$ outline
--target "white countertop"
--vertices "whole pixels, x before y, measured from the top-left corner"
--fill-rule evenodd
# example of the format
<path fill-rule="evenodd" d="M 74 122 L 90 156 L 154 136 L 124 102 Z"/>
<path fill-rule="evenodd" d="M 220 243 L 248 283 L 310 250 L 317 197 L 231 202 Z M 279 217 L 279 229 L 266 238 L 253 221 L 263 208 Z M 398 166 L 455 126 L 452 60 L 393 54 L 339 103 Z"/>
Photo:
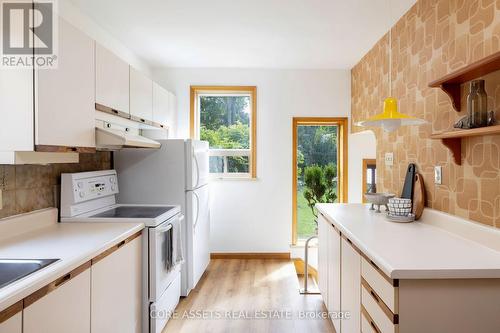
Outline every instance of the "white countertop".
<path fill-rule="evenodd" d="M 418 221 L 411 223 L 396 223 L 387 221 L 382 213 L 377 213 L 368 210 L 368 206 L 360 204 L 318 204 L 318 210 L 332 223 L 384 272 L 393 279 L 421 279 L 474 278 L 500 278 L 500 252 L 431 224 Z M 429 214 L 424 218 L 439 218 L 446 219 L 445 214 Z M 495 237 L 498 230 L 491 230 Z M 471 234 L 474 226 L 471 222 Z"/>
<path fill-rule="evenodd" d="M 0 258 L 11 259 L 38 259 L 59 258 L 59 261 L 43 269 L 0 289 L 0 311 L 24 298 L 44 286 L 90 260 L 107 249 L 143 229 L 145 224 L 139 223 L 55 223 L 41 229 L 21 234 L 6 240 L 0 241 Z"/>

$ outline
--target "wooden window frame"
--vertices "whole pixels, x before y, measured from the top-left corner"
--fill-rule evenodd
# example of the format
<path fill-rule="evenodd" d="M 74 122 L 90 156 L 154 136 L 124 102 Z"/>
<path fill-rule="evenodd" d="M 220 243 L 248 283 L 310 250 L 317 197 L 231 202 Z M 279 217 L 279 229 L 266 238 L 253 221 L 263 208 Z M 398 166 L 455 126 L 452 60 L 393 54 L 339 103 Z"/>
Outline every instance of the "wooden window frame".
<path fill-rule="evenodd" d="M 238 179 L 257 179 L 257 86 L 190 86 L 190 137 L 193 139 L 199 139 L 199 127 L 200 129 L 199 121 L 200 117 L 197 113 L 197 102 L 199 94 L 216 93 L 214 94 L 221 93 L 248 93 L 251 97 L 250 135 L 250 145 L 249 168 L 249 177 L 228 176 L 224 176 L 223 179 L 229 179 L 233 178 Z"/>
<path fill-rule="evenodd" d="M 338 175 L 342 175 L 338 179 L 339 183 L 338 188 L 338 201 L 341 203 L 347 203 L 348 193 L 348 117 L 335 117 L 331 118 L 325 117 L 294 117 L 292 121 L 293 144 L 292 151 L 292 204 L 292 245 L 296 245 L 298 240 L 297 229 L 297 154 L 298 138 L 297 134 L 298 126 L 302 125 L 323 126 L 334 125 L 339 127 L 339 148 L 337 151 Z"/>
<path fill-rule="evenodd" d="M 368 165 L 375 165 L 376 167 L 376 159 L 363 159 L 362 164 L 363 162 L 362 169 L 363 176 L 362 191 L 362 203 L 367 203 L 366 199 L 364 195 L 366 192 L 367 194 L 367 175 Z"/>

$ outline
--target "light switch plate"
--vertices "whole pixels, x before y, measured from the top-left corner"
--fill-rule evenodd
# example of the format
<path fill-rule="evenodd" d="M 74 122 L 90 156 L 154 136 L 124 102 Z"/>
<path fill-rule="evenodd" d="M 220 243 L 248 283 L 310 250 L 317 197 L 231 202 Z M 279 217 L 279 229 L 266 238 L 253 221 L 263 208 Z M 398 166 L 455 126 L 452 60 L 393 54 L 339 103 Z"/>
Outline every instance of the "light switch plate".
<path fill-rule="evenodd" d="M 394 158 L 394 157 L 392 152 L 388 153 L 385 153 L 385 165 L 388 166 L 393 166 Z"/>
<path fill-rule="evenodd" d="M 442 167 L 440 166 L 435 166 L 434 171 L 435 184 L 440 185 L 442 184 Z"/>

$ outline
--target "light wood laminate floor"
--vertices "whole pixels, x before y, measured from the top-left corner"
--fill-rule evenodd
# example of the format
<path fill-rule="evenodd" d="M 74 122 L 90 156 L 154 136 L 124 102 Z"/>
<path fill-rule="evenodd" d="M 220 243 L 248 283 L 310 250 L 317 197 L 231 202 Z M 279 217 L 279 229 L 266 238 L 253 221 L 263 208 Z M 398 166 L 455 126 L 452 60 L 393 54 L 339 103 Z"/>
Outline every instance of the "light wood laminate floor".
<path fill-rule="evenodd" d="M 229 332 L 234 333 L 247 332 L 270 333 L 335 332 L 330 320 L 321 318 L 326 312 L 321 297 L 317 295 L 300 295 L 298 291 L 299 287 L 298 279 L 292 262 L 288 260 L 263 260 L 217 259 L 211 261 L 207 271 L 195 290 L 190 293 L 189 297 L 182 299 L 176 310 L 175 316 L 169 321 L 163 333 L 174 333 Z M 300 317 L 306 314 L 315 318 Z"/>

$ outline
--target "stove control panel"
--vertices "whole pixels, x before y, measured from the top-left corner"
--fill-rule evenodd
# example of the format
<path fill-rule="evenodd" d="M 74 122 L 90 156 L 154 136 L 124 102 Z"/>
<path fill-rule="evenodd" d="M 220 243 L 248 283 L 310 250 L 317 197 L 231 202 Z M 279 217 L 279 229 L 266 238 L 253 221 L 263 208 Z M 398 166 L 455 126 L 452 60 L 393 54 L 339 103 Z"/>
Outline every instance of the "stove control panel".
<path fill-rule="evenodd" d="M 85 178 L 73 179 L 73 190 L 75 198 L 75 203 L 83 201 L 87 201 L 93 199 L 105 196 L 113 195 L 118 193 L 118 188 L 117 179 L 116 175 L 106 175 L 104 176 Z"/>
<path fill-rule="evenodd" d="M 61 216 L 66 217 L 74 216 L 76 214 L 98 208 L 115 203 L 115 195 L 119 193 L 117 175 L 115 170 L 107 170 L 103 171 L 88 172 L 69 174 L 63 174 L 61 182 Z"/>
<path fill-rule="evenodd" d="M 119 193 L 117 174 L 115 170 L 106 170 L 100 171 L 61 174 L 61 218 L 71 217 L 112 205 L 116 203 L 115 195 Z"/>

